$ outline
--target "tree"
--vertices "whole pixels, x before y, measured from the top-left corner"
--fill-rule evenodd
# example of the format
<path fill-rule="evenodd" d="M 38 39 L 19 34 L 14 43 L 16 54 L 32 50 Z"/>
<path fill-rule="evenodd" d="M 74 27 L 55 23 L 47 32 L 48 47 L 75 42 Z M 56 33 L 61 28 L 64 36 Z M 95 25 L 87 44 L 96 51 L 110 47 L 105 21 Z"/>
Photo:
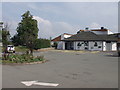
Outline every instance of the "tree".
<path fill-rule="evenodd" d="M 19 37 L 16 35 L 18 34 L 15 35 L 11 38 L 12 42 L 14 45 L 15 46 L 22 45 L 22 43 L 20 41 Z"/>
<path fill-rule="evenodd" d="M 10 35 L 9 31 L 5 30 L 2 30 L 2 42 L 4 47 L 5 47 L 9 44 L 8 37 Z"/>
<path fill-rule="evenodd" d="M 4 26 L 4 28 L 2 28 L 2 39 L 3 47 L 6 48 L 9 43 L 10 45 L 10 38 L 9 27 L 8 23 L 5 23 Z"/>
<path fill-rule="evenodd" d="M 13 40 L 16 40 L 14 39 L 19 40 L 19 44 L 21 45 L 25 45 L 30 51 L 32 55 L 33 51 L 33 50 L 35 43 L 34 43 L 38 36 L 38 33 L 37 20 L 33 19 L 33 17 L 30 13 L 29 11 L 25 12 L 22 16 L 22 19 L 20 23 L 19 23 L 17 28 L 17 32 L 16 37 L 15 35 Z"/>
<path fill-rule="evenodd" d="M 35 42 L 35 46 L 34 49 L 35 49 L 38 50 L 36 49 L 46 48 L 50 47 L 50 40 L 46 39 L 39 38 L 41 39 L 37 39 Z"/>

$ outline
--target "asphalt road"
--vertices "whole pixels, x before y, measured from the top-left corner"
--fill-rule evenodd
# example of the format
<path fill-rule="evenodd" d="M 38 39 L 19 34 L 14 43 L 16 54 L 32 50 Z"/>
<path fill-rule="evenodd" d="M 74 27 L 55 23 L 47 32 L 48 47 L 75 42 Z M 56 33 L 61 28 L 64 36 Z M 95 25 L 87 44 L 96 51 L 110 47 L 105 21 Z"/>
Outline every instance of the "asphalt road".
<path fill-rule="evenodd" d="M 54 51 L 36 52 L 35 51 L 34 55 L 44 55 L 46 59 L 48 62 L 42 64 L 26 65 L 3 65 L 2 68 L 2 84 L 3 88 L 117 88 L 118 86 L 118 57 L 117 57 L 113 55 L 115 53 L 111 52 L 70 52 L 66 51 L 64 52 L 60 51 L 56 51 L 52 50 Z M 25 86 L 26 85 L 21 84 L 21 81 L 25 81 L 23 80 L 28 81 L 33 80 L 37 80 L 41 82 L 46 82 L 59 83 L 59 86 L 55 87 L 50 87 L 33 85 L 29 87 Z"/>

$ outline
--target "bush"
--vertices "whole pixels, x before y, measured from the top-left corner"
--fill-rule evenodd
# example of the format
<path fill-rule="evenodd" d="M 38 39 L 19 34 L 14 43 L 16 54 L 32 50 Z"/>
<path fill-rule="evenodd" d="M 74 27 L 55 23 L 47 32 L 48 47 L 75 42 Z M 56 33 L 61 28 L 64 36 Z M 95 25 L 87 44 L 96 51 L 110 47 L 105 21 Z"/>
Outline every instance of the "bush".
<path fill-rule="evenodd" d="M 34 62 L 43 61 L 44 60 L 44 56 L 39 56 L 35 57 L 31 55 L 24 54 L 20 55 L 16 54 L 10 54 L 12 55 L 7 55 L 6 58 L 3 58 L 3 63 L 27 63 Z"/>
<path fill-rule="evenodd" d="M 50 40 L 46 39 L 37 39 L 35 42 L 34 50 L 35 48 L 35 50 L 43 48 L 47 48 L 50 47 Z"/>

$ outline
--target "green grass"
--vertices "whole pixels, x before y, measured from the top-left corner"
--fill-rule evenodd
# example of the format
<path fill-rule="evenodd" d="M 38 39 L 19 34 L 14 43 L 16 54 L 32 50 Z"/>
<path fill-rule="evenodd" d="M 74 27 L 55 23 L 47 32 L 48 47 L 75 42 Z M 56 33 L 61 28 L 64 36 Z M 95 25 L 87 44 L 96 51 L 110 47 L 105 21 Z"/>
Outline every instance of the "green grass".
<path fill-rule="evenodd" d="M 15 51 L 18 52 L 27 52 L 25 51 L 30 50 L 24 46 L 17 46 L 16 48 L 15 46 Z"/>
<path fill-rule="evenodd" d="M 7 60 L 2 60 L 2 64 L 13 64 L 15 62 Z"/>

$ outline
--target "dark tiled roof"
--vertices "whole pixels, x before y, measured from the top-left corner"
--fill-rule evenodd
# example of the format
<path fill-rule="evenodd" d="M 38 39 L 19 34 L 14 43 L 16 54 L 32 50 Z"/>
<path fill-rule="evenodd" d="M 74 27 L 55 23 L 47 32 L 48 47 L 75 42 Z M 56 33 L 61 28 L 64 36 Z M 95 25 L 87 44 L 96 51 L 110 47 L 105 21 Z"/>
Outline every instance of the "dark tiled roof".
<path fill-rule="evenodd" d="M 101 39 L 101 40 L 110 41 L 117 41 L 118 39 L 118 37 L 113 35 L 99 35 Z"/>
<path fill-rule="evenodd" d="M 64 41 L 84 41 L 82 40 L 87 41 L 117 41 L 118 40 L 117 37 L 116 37 L 112 35 L 98 35 L 90 31 L 86 32 L 81 32 L 70 37 L 63 40 Z"/>

